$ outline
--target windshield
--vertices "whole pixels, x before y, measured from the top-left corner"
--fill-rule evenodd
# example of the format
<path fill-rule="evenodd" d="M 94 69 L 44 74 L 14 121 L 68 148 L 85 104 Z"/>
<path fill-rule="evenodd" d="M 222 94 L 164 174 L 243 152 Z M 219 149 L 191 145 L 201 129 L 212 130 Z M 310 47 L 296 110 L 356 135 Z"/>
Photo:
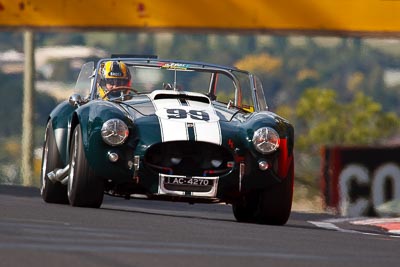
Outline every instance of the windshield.
<path fill-rule="evenodd" d="M 89 93 L 92 86 L 93 77 L 94 63 L 95 62 L 87 62 L 82 66 L 76 83 L 74 88 L 74 92 L 79 94 L 83 96 L 87 96 Z"/>
<path fill-rule="evenodd" d="M 257 96 L 254 89 L 255 83 L 251 81 L 253 77 L 247 72 L 232 70 L 225 68 L 219 68 L 212 65 L 208 66 L 195 63 L 176 63 L 159 61 L 136 62 L 127 60 L 123 61 L 128 68 L 128 74 L 122 72 L 121 77 L 125 75 L 130 78 L 129 87 L 134 89 L 135 94 L 147 94 L 157 90 L 169 90 L 183 92 L 194 92 L 206 95 L 212 100 L 241 108 L 251 112 L 258 108 L 255 100 Z M 104 70 L 102 73 L 101 68 L 105 65 L 104 61 L 97 64 L 101 71 L 96 71 L 96 84 L 93 88 L 92 98 L 101 98 L 100 85 L 105 85 L 101 81 L 104 76 Z M 107 71 L 105 75 L 113 72 Z"/>

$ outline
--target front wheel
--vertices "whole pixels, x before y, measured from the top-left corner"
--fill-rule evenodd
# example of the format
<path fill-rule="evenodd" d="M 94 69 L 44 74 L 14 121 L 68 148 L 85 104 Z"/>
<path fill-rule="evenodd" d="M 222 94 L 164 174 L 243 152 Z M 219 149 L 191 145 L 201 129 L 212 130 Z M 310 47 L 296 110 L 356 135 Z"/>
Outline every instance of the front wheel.
<path fill-rule="evenodd" d="M 291 211 L 293 196 L 294 174 L 294 165 L 293 160 L 290 166 L 287 177 L 280 183 L 269 189 L 261 192 L 260 197 L 259 207 L 256 213 L 256 218 L 258 222 L 263 224 L 278 225 L 284 225 L 289 218 Z"/>
<path fill-rule="evenodd" d="M 273 225 L 284 225 L 289 218 L 291 211 L 293 196 L 294 172 L 294 164 L 292 162 L 289 168 L 288 174 L 286 178 L 282 180 L 282 182 L 270 188 L 259 191 L 255 191 L 251 192 L 232 205 L 233 213 L 237 221 L 242 222 L 259 223 Z"/>
<path fill-rule="evenodd" d="M 73 133 L 71 145 L 70 162 L 70 166 L 68 184 L 68 196 L 69 202 L 72 206 L 87 207 L 98 208 L 101 206 L 103 199 L 104 184 L 102 179 L 96 176 L 94 172 L 89 165 L 85 155 L 83 144 L 81 128 L 78 124 Z"/>
<path fill-rule="evenodd" d="M 253 223 L 256 222 L 254 213 L 255 214 L 258 204 L 259 198 L 259 194 L 257 193 L 249 193 L 243 197 L 238 201 L 232 205 L 232 208 L 235 219 L 239 222 Z"/>

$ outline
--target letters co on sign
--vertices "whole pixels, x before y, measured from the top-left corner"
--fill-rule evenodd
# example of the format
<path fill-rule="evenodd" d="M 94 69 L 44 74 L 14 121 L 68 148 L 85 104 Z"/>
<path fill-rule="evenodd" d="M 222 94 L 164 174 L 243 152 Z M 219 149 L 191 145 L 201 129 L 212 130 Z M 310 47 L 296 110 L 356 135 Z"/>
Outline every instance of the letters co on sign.
<path fill-rule="evenodd" d="M 321 188 L 325 206 L 343 216 L 378 216 L 377 209 L 380 205 L 395 199 L 400 199 L 400 146 L 391 147 L 325 147 L 322 151 L 321 176 Z"/>

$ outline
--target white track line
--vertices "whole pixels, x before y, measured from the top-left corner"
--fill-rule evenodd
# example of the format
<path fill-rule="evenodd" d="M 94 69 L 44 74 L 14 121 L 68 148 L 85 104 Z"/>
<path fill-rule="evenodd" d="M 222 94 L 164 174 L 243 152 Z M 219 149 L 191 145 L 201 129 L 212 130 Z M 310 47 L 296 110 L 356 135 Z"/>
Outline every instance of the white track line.
<path fill-rule="evenodd" d="M 310 223 L 320 228 L 328 230 L 332 230 L 344 233 L 348 233 L 359 234 L 374 236 L 388 236 L 393 237 L 400 238 L 400 236 L 396 235 L 388 235 L 375 233 L 371 233 L 353 230 L 345 229 L 341 228 L 334 224 L 336 222 L 343 222 L 352 221 L 356 219 L 357 221 L 357 218 L 341 218 L 337 219 L 338 218 L 334 219 L 330 219 L 321 221 L 307 221 Z M 394 234 L 396 233 L 390 232 Z"/>

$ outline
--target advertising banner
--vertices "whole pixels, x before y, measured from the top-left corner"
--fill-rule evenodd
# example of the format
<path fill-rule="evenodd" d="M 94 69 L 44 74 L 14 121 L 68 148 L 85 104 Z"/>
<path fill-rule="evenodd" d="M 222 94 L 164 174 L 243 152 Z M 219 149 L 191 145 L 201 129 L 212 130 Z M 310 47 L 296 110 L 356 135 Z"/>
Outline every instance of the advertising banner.
<path fill-rule="evenodd" d="M 400 34 L 400 1 L 392 0 L 320 0 L 316 1 L 306 0 L 254 0 L 250 1 L 236 0 L 213 1 L 207 0 L 188 1 L 184 0 L 127 0 L 109 1 L 87 0 L 20 0 L 16 1 L 0 0 L 0 27 L 59 28 L 102 29 L 119 28 L 139 29 L 202 30 L 245 31 L 297 31 L 302 32 L 306 31 L 336 34 L 350 33 L 364 35 L 371 35 L 378 34 L 395 36 Z"/>
<path fill-rule="evenodd" d="M 377 215 L 377 208 L 381 205 L 391 200 L 400 199 L 400 146 L 395 147 L 326 147 L 322 150 L 321 179 L 321 188 L 326 208 L 333 209 L 343 216 L 373 216 Z"/>

